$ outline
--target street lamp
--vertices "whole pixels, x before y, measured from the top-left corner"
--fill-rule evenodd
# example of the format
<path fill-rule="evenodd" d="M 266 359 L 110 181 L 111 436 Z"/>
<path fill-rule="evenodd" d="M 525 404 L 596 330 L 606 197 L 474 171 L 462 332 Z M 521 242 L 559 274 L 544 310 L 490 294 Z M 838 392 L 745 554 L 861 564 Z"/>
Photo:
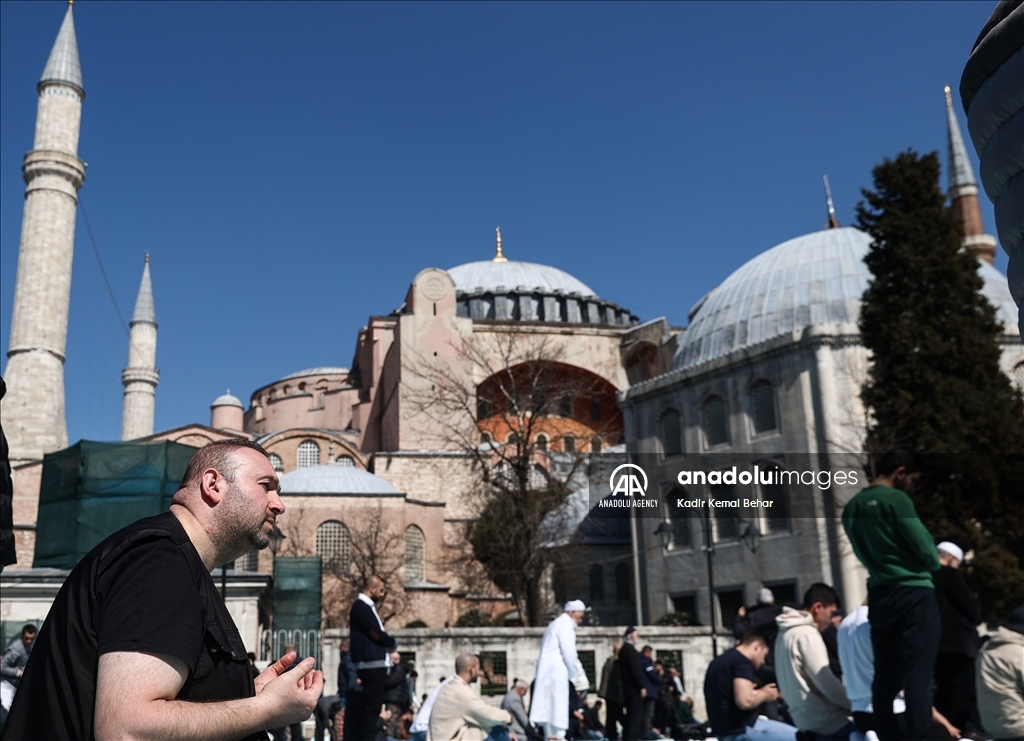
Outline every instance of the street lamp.
<path fill-rule="evenodd" d="M 743 543 L 752 553 L 756 553 L 759 543 L 761 537 L 761 533 L 755 522 L 741 519 L 739 523 L 740 529 L 740 538 Z"/>
<path fill-rule="evenodd" d="M 667 550 L 671 544 L 673 532 L 671 525 L 666 521 L 662 521 L 655 530 L 654 533 L 657 537 L 662 549 Z"/>
<path fill-rule="evenodd" d="M 708 579 L 710 622 L 713 658 L 717 657 L 717 638 L 715 612 L 715 600 L 713 574 L 712 558 L 714 551 L 712 531 L 711 507 L 705 507 L 704 514 L 705 545 L 701 547 L 706 555 Z"/>
<path fill-rule="evenodd" d="M 280 529 L 275 525 L 269 536 L 269 546 L 272 553 L 276 556 L 280 549 L 282 542 L 286 537 Z"/>

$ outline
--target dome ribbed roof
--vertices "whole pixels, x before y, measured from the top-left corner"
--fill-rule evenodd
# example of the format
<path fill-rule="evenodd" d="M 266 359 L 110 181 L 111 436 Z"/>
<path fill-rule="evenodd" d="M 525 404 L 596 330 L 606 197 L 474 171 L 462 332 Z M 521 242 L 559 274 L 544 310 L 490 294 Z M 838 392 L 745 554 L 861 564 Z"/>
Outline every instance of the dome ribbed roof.
<path fill-rule="evenodd" d="M 210 407 L 229 406 L 244 408 L 242 401 L 228 392 L 216 398 Z"/>
<path fill-rule="evenodd" d="M 376 475 L 357 467 L 328 464 L 301 468 L 281 476 L 281 493 L 285 495 L 313 494 L 322 495 L 376 495 L 399 494 L 392 486 Z"/>
<path fill-rule="evenodd" d="M 674 359 L 673 369 L 686 368 L 813 324 L 858 322 L 861 297 L 872 277 L 863 261 L 872 239 L 863 232 L 849 227 L 821 231 L 795 238 L 770 249 L 741 266 L 707 296 L 695 313 Z M 1010 332 L 1016 324 L 1016 307 L 1010 295 L 1005 276 L 987 263 L 979 262 L 979 272 L 984 282 L 982 292 L 996 310 L 998 318 Z"/>
<path fill-rule="evenodd" d="M 343 367 L 325 366 L 327 367 L 317 367 L 306 369 L 291 373 L 279 380 L 286 380 L 317 375 L 327 375 L 348 374 L 351 369 Z"/>
<path fill-rule="evenodd" d="M 457 292 L 462 293 L 476 293 L 486 291 L 495 291 L 500 288 L 506 291 L 511 291 L 519 287 L 547 292 L 561 291 L 567 293 L 573 293 L 588 297 L 596 297 L 596 293 L 580 280 L 560 269 L 549 266 L 527 262 L 516 261 L 496 262 L 489 260 L 469 263 L 451 268 L 447 271 L 455 283 Z"/>

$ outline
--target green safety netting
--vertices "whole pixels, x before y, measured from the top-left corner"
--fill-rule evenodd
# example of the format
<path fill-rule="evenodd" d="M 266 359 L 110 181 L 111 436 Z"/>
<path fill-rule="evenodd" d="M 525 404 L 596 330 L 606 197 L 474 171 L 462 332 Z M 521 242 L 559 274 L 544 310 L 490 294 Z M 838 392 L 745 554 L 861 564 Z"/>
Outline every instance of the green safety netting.
<path fill-rule="evenodd" d="M 96 545 L 109 535 L 139 519 L 166 511 L 197 448 L 168 441 L 148 442 L 103 443 L 83 440 L 69 448 L 44 456 L 33 567 L 49 567 L 70 570 Z"/>
<path fill-rule="evenodd" d="M 274 564 L 274 607 L 273 622 L 274 630 L 319 630 L 321 619 L 321 557 L 276 557 Z"/>

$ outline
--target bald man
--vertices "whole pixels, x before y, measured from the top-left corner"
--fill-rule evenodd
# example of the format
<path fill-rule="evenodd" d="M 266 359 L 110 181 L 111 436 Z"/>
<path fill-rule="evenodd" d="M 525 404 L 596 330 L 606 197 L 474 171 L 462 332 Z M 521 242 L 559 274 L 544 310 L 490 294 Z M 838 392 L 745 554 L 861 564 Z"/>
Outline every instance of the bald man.
<path fill-rule="evenodd" d="M 435 700 L 430 716 L 427 738 L 439 741 L 453 739 L 460 741 L 517 741 L 516 735 L 509 732 L 508 725 L 512 720 L 511 714 L 506 710 L 493 707 L 472 689 L 471 685 L 479 680 L 481 669 L 479 658 L 470 652 L 458 655 L 455 664 L 456 676 L 441 689 Z"/>
<path fill-rule="evenodd" d="M 397 641 L 384 630 L 383 622 L 376 609 L 376 603 L 384 598 L 387 584 L 376 575 L 371 575 L 366 581 L 363 591 L 358 595 L 350 610 L 350 631 L 351 657 L 356 669 L 362 691 L 362 711 L 358 715 L 356 738 L 360 741 L 375 741 L 377 736 L 377 719 L 382 707 L 388 670 L 392 663 L 390 655 L 397 646 Z M 351 713 L 353 720 L 357 713 Z"/>
<path fill-rule="evenodd" d="M 308 719 L 324 686 L 322 676 L 310 658 L 284 673 L 297 656 L 292 651 L 254 679 L 245 647 L 209 571 L 252 550 L 266 548 L 277 516 L 284 512 L 277 476 L 264 449 L 252 442 L 232 439 L 211 442 L 194 455 L 168 512 L 136 522 L 107 538 L 86 555 L 64 582 L 39 633 L 3 733 L 11 741 L 133 738 L 266 739 L 264 730 Z"/>

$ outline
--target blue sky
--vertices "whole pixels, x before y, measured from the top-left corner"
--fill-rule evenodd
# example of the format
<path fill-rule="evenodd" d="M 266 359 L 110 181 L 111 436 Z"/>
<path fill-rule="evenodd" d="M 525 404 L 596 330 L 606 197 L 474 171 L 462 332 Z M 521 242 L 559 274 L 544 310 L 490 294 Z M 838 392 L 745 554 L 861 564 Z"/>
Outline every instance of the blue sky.
<path fill-rule="evenodd" d="M 742 263 L 778 242 L 822 228 L 826 215 L 820 176 L 828 172 L 840 221 L 846 225 L 875 164 L 910 147 L 945 154 L 944 83 L 956 88 L 970 49 L 994 2 L 905 3 L 409 4 L 97 2 L 80 0 L 74 8 L 86 93 L 79 155 L 90 165 L 81 198 L 122 314 L 130 316 L 146 251 L 150 251 L 159 323 L 156 429 L 209 420 L 209 403 L 228 387 L 246 402 L 254 389 L 302 367 L 351 364 L 358 327 L 400 305 L 411 280 L 425 266 L 447 267 L 493 256 L 494 227 L 500 224 L 508 257 L 558 266 L 645 319 L 663 316 L 682 326 L 691 305 Z M 65 11 L 64 1 L 5 2 L 0 12 L 0 344 L 7 350 L 23 198 L 20 159 L 32 147 L 37 82 Z M 104 286 L 80 209 L 76 238 L 66 374 L 69 439 L 117 439 L 127 339 Z M 987 231 L 995 232 L 991 204 L 981 199 Z"/>

